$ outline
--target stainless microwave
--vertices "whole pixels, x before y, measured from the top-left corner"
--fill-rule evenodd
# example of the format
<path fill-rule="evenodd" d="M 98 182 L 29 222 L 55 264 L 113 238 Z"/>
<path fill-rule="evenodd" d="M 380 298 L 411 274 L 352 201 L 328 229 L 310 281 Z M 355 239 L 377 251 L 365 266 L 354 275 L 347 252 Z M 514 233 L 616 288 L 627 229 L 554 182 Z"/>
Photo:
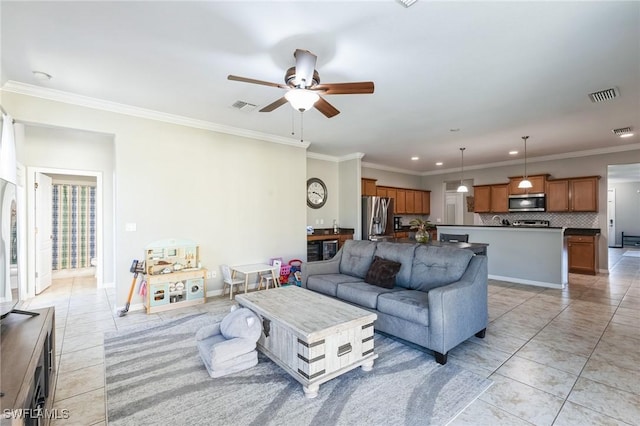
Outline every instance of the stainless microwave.
<path fill-rule="evenodd" d="M 544 212 L 546 209 L 546 199 L 544 193 L 532 193 L 534 194 L 514 195 L 510 195 L 508 199 L 508 208 L 509 212 Z"/>

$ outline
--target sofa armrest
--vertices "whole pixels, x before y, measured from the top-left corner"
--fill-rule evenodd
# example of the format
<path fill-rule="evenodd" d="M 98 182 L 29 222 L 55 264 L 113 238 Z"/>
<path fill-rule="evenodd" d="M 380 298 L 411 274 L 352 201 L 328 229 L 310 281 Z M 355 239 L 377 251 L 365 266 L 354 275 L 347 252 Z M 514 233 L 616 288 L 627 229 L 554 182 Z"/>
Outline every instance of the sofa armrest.
<path fill-rule="evenodd" d="M 302 276 L 302 287 L 306 288 L 308 277 L 313 275 L 332 274 L 339 274 L 339 268 L 343 250 L 342 247 L 331 260 L 308 262 L 302 264 L 301 268 Z"/>
<path fill-rule="evenodd" d="M 449 350 L 478 332 L 486 328 L 488 321 L 488 262 L 486 256 L 473 256 L 465 272 L 459 281 L 430 290 L 428 294 L 430 339 L 430 348 L 445 355 Z"/>
<path fill-rule="evenodd" d="M 195 337 L 196 340 L 199 341 L 206 339 L 214 335 L 220 334 L 221 322 L 218 322 L 204 326 L 197 331 Z"/>

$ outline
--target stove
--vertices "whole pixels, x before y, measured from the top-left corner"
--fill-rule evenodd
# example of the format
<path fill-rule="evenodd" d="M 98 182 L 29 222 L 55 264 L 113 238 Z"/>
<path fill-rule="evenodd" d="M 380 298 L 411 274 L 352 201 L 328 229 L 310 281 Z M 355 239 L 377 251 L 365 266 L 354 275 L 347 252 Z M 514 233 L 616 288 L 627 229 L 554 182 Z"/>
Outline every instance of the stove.
<path fill-rule="evenodd" d="M 516 220 L 512 222 L 512 226 L 521 227 L 550 227 L 550 221 L 546 220 Z"/>

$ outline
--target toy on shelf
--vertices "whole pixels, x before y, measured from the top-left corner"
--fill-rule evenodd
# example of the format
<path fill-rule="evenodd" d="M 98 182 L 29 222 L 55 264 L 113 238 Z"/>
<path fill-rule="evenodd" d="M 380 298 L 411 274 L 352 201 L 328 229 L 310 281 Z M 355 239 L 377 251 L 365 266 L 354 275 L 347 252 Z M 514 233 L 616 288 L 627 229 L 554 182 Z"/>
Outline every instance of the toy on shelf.
<path fill-rule="evenodd" d="M 146 282 L 144 300 L 147 313 L 158 312 L 179 307 L 201 304 L 206 302 L 206 291 L 205 287 L 206 269 L 201 268 L 199 252 L 199 247 L 193 240 L 167 239 L 154 242 L 145 248 L 146 260 Z"/>

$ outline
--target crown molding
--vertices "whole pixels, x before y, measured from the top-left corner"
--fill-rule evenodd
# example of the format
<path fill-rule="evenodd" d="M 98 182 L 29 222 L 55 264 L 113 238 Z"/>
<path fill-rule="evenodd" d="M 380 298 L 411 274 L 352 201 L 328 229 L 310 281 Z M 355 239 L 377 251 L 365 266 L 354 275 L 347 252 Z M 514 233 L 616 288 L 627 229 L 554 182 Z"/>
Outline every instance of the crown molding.
<path fill-rule="evenodd" d="M 326 161 L 339 163 L 340 162 L 352 160 L 357 159 L 362 159 L 365 155 L 364 153 L 358 152 L 339 157 L 322 154 L 311 152 L 307 152 L 307 158 L 309 158 Z"/>
<path fill-rule="evenodd" d="M 417 176 L 421 176 L 426 175 L 422 172 L 417 172 L 399 168 L 382 165 L 374 163 L 363 162 L 361 167 L 365 167 L 373 169 L 398 173 L 412 175 Z M 442 173 L 439 170 L 438 174 Z"/>
<path fill-rule="evenodd" d="M 536 157 L 531 157 L 527 158 L 528 164 L 533 163 L 551 161 L 591 156 L 608 154 L 627 151 L 640 150 L 640 143 L 616 146 L 606 148 L 602 148 L 558 154 Z M 373 163 L 367 163 L 363 162 L 362 167 L 418 176 L 432 176 L 460 172 L 460 167 L 426 172 L 415 172 L 386 166 Z M 477 170 L 523 164 L 522 159 L 517 159 L 498 162 L 481 164 L 469 166 L 465 164 L 465 170 Z"/>
<path fill-rule="evenodd" d="M 298 140 L 219 124 L 213 122 L 186 117 L 128 105 L 58 90 L 33 85 L 10 80 L 2 86 L 2 91 L 40 98 L 88 108 L 111 112 L 173 124 L 254 139 L 307 149 L 311 142 L 302 142 Z"/>

